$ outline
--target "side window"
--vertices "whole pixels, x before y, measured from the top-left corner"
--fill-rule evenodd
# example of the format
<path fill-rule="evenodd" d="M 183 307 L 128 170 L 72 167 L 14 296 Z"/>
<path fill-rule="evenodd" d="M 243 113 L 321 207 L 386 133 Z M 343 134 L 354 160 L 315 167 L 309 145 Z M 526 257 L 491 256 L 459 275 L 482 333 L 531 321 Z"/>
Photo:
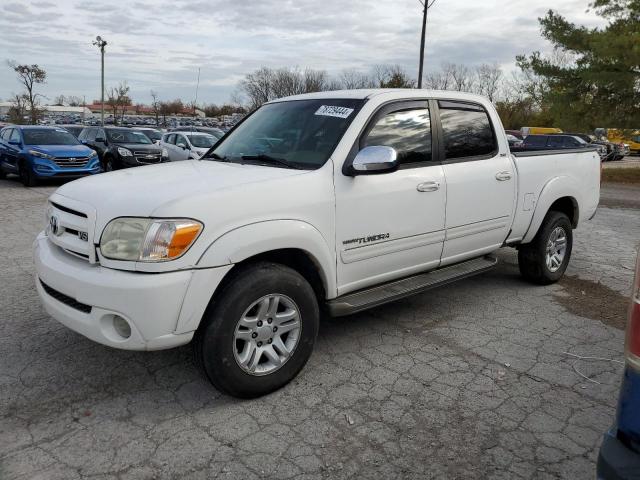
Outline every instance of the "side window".
<path fill-rule="evenodd" d="M 90 141 L 94 141 L 96 137 L 97 128 L 92 128 L 90 129 L 89 129 L 86 135 L 86 140 Z"/>
<path fill-rule="evenodd" d="M 445 151 L 445 159 L 448 160 L 469 157 L 490 155 L 498 151 L 497 143 L 488 114 L 480 105 L 449 101 L 439 101 L 440 117 L 443 131 Z"/>
<path fill-rule="evenodd" d="M 0 134 L 0 139 L 2 139 L 4 141 L 8 141 L 8 140 L 10 136 L 11 132 L 12 129 L 8 128 L 9 129 L 4 129 Z"/>
<path fill-rule="evenodd" d="M 85 128 L 83 128 L 80 132 L 77 139 L 81 141 L 86 140 L 86 135 L 87 129 Z"/>
<path fill-rule="evenodd" d="M 97 128 L 95 132 L 95 139 L 101 138 L 104 141 L 108 140 L 107 139 L 106 133 L 104 129 L 100 128 Z"/>
<path fill-rule="evenodd" d="M 175 134 L 169 134 L 166 139 L 166 143 L 173 144 L 175 144 L 175 140 L 176 136 Z"/>
<path fill-rule="evenodd" d="M 580 146 L 580 142 L 576 139 L 572 137 L 565 137 L 564 146 L 567 148 L 577 148 Z"/>
<path fill-rule="evenodd" d="M 19 130 L 14 128 L 15 129 L 12 129 L 9 139 L 10 141 L 19 142 L 21 141 Z"/>
<path fill-rule="evenodd" d="M 530 146 L 541 147 L 545 147 L 547 138 L 545 136 L 537 135 L 530 135 L 526 137 L 525 142 L 526 145 Z"/>
<path fill-rule="evenodd" d="M 565 138 L 567 138 L 568 137 L 550 135 L 547 144 L 548 147 L 556 149 L 565 146 Z"/>
<path fill-rule="evenodd" d="M 380 117 L 366 135 L 360 147 L 371 146 L 386 146 L 394 148 L 397 152 L 399 164 L 412 164 L 432 161 L 431 128 L 429 109 L 425 108 L 413 108 L 390 112 Z"/>

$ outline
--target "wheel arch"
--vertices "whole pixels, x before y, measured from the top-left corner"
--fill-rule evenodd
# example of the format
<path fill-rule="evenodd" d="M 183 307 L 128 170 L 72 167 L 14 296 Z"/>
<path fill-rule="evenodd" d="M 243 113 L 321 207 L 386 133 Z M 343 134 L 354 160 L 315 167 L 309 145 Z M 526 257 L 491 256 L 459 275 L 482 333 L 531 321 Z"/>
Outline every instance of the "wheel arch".
<path fill-rule="evenodd" d="M 549 181 L 543 188 L 539 196 L 529 229 L 523 238 L 522 243 L 529 243 L 536 234 L 548 212 L 552 210 L 564 213 L 568 216 L 574 229 L 578 227 L 580 216 L 580 200 L 581 196 L 579 187 L 576 181 L 569 177 L 557 177 Z"/>
<path fill-rule="evenodd" d="M 251 224 L 229 231 L 212 242 L 197 262 L 198 267 L 210 267 L 233 264 L 234 266 L 227 276 L 240 265 L 260 261 L 270 261 L 288 266 L 303 275 L 312 285 L 317 294 L 321 294 L 325 299 L 336 295 L 335 254 L 319 231 L 309 223 L 297 220 L 271 220 Z"/>

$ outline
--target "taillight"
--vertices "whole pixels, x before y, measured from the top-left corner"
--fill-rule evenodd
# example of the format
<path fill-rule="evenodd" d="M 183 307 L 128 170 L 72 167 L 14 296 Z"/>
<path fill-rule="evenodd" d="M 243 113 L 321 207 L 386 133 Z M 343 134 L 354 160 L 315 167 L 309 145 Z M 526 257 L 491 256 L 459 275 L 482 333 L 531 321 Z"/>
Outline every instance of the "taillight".
<path fill-rule="evenodd" d="M 628 321 L 625 352 L 627 363 L 640 371 L 640 253 L 637 260 L 634 283 Z"/>

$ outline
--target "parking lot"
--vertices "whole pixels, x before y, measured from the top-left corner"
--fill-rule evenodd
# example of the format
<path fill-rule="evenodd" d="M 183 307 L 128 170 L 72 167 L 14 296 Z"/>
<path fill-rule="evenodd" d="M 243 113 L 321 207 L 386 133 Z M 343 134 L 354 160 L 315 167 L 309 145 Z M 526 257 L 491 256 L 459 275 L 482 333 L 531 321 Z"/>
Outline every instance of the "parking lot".
<path fill-rule="evenodd" d="M 91 479 L 210 478 L 487 478 L 593 478 L 601 434 L 612 424 L 622 368 L 623 330 L 636 249 L 640 240 L 640 188 L 605 186 L 597 216 L 576 230 L 573 257 L 565 278 L 558 284 L 546 287 L 531 286 L 520 279 L 514 250 L 501 250 L 499 267 L 488 273 L 351 317 L 324 320 L 313 357 L 299 377 L 281 391 L 256 400 L 242 401 L 219 394 L 192 366 L 189 347 L 151 353 L 119 351 L 98 345 L 59 325 L 42 310 L 34 288 L 31 242 L 44 223 L 44 202 L 55 186 L 25 188 L 15 179 L 0 181 L 0 222 L 4 234 L 0 240 L 0 312 L 0 478 Z"/>

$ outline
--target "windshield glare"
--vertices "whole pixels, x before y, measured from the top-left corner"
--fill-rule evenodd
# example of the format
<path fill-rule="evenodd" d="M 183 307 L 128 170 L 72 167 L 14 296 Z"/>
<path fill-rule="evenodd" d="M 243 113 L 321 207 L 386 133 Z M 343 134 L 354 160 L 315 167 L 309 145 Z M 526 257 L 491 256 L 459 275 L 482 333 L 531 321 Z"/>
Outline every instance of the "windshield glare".
<path fill-rule="evenodd" d="M 24 143 L 27 145 L 78 145 L 79 141 L 71 134 L 67 131 L 62 129 L 23 129 Z"/>
<path fill-rule="evenodd" d="M 194 147 L 199 148 L 209 148 L 214 145 L 217 140 L 213 136 L 209 135 L 187 135 L 190 142 Z"/>
<path fill-rule="evenodd" d="M 107 130 L 106 134 L 109 140 L 116 143 L 137 144 L 151 144 L 151 141 L 144 133 L 135 131 L 127 130 Z"/>
<path fill-rule="evenodd" d="M 297 168 L 312 169 L 319 168 L 326 162 L 349 125 L 365 101 L 356 99 L 320 99 L 318 100 L 307 100 L 287 101 L 263 105 L 234 130 L 228 134 L 208 157 L 214 154 L 229 161 L 245 162 L 242 157 L 268 156 L 283 160 Z M 280 166 L 272 163 L 269 166 Z M 253 159 L 259 163 L 261 159 Z"/>

